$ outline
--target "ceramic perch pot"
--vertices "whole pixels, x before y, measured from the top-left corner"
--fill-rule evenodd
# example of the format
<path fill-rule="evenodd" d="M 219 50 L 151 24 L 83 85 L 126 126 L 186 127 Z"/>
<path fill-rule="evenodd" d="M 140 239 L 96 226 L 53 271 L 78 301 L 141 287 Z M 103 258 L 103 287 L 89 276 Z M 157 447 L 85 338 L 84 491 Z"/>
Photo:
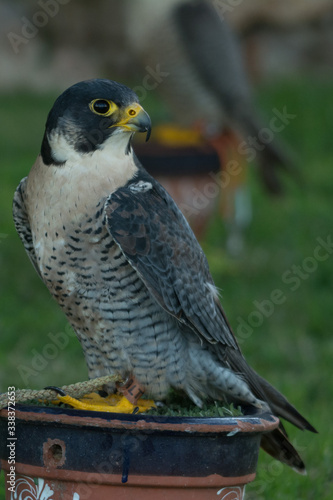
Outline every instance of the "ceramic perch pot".
<path fill-rule="evenodd" d="M 244 485 L 254 479 L 262 434 L 273 430 L 278 424 L 278 419 L 267 413 L 225 418 L 166 417 L 160 416 L 115 414 L 46 407 L 16 406 L 15 441 L 8 439 L 8 411 L 3 409 L 0 413 L 0 446 L 1 466 L 6 476 L 6 500 L 102 500 L 106 499 L 127 500 L 240 500 L 244 498 Z M 15 457 L 14 474 L 10 463 Z M 7 445 L 14 442 L 12 449 Z"/>

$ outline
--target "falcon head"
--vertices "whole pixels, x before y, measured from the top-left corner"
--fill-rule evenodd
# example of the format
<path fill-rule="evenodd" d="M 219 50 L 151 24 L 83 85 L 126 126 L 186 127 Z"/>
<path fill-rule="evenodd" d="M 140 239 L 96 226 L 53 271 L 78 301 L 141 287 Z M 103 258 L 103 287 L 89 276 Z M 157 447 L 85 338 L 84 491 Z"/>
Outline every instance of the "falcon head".
<path fill-rule="evenodd" d="M 113 81 L 104 79 L 94 79 L 77 83 L 69 88 L 57 98 L 48 116 L 41 151 L 42 158 L 45 164 L 49 165 L 53 164 L 58 165 L 64 164 L 74 154 L 88 154 L 103 148 L 113 136 L 121 134 L 125 137 L 125 149 L 129 150 L 130 141 L 134 132 L 146 132 L 148 141 L 150 135 L 151 123 L 149 116 L 139 103 L 137 95 L 128 87 Z"/>

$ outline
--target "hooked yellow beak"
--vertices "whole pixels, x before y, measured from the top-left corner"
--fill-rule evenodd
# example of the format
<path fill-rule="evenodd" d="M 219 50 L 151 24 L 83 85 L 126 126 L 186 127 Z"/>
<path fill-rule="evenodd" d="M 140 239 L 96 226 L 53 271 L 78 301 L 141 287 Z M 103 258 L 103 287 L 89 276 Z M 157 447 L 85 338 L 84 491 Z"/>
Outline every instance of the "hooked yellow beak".
<path fill-rule="evenodd" d="M 133 103 L 122 110 L 120 116 L 120 120 L 113 126 L 121 127 L 127 130 L 138 132 L 146 132 L 146 141 L 148 141 L 151 133 L 151 121 L 149 116 L 147 112 L 143 109 L 141 105 L 137 103 Z"/>

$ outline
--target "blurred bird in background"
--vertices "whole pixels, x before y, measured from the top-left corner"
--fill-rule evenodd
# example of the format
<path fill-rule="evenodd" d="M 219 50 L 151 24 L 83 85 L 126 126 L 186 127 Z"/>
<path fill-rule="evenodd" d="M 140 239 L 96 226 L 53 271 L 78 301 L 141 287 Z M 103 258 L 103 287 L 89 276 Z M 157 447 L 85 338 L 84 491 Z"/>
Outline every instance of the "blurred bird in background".
<path fill-rule="evenodd" d="M 130 50 L 146 69 L 154 70 L 157 75 L 155 87 L 173 114 L 176 125 L 191 129 L 212 146 L 218 155 L 221 168 L 226 169 L 232 164 L 237 175 L 232 175 L 224 187 L 220 202 L 225 222 L 231 229 L 229 236 L 229 249 L 237 254 L 237 248 L 241 246 L 240 235 L 251 219 L 251 205 L 246 184 L 246 173 L 248 162 L 255 159 L 262 181 L 269 193 L 276 195 L 284 192 L 279 171 L 291 171 L 295 168 L 290 156 L 273 135 L 266 136 L 262 129 L 267 130 L 265 122 L 261 120 L 253 105 L 251 93 L 238 42 L 225 19 L 218 2 L 210 0 L 166 0 L 162 2 L 151 0 L 139 0 L 125 3 L 125 20 Z"/>

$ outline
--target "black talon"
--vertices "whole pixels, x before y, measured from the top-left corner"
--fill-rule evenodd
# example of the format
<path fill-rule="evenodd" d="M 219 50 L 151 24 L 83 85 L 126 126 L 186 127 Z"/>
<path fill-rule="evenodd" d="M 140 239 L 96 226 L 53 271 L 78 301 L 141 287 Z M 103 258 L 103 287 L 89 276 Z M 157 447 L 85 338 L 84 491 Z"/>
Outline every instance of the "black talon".
<path fill-rule="evenodd" d="M 138 413 L 139 411 L 139 407 L 135 407 L 133 410 L 132 414 L 134 415 Z"/>
<path fill-rule="evenodd" d="M 61 389 L 57 387 L 53 386 L 48 386 L 43 389 L 49 389 L 53 390 L 58 394 L 61 396 L 66 396 L 66 393 Z"/>

